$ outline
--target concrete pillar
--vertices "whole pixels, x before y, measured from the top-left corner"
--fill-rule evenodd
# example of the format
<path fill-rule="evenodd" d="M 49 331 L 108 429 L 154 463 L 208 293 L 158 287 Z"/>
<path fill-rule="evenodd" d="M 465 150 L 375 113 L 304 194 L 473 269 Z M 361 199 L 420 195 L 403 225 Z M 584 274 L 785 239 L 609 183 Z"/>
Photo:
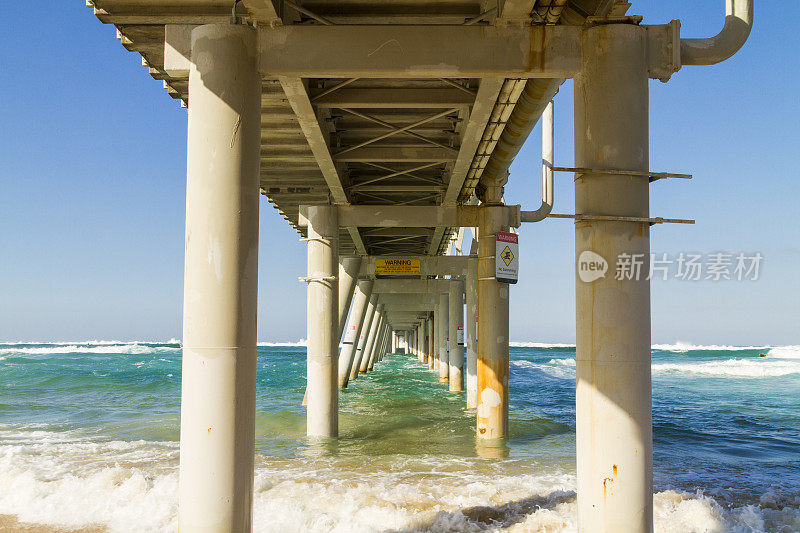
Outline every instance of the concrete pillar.
<path fill-rule="evenodd" d="M 435 345 L 436 345 L 434 329 L 435 321 L 435 314 L 431 313 L 429 317 L 426 321 L 427 325 L 427 336 L 428 358 L 428 367 L 431 371 L 435 369 L 435 362 L 437 359 Z"/>
<path fill-rule="evenodd" d="M 439 375 L 439 382 L 448 383 L 449 367 L 449 346 L 450 342 L 449 337 L 449 293 L 443 293 L 439 295 Z"/>
<path fill-rule="evenodd" d="M 421 323 L 418 329 L 419 334 L 420 338 L 420 362 L 427 366 L 428 360 L 427 333 L 427 318 L 424 318 Z"/>
<path fill-rule="evenodd" d="M 339 342 L 338 309 L 338 224 L 336 208 L 331 206 L 308 206 L 308 215 L 307 339 L 307 435 L 315 437 L 336 437 L 338 433 L 338 346 Z"/>
<path fill-rule="evenodd" d="M 340 389 L 346 388 L 349 381 L 351 370 L 355 357 L 358 344 L 364 325 L 369 299 L 371 294 L 374 281 L 369 279 L 358 280 L 354 299 L 350 316 L 350 321 L 343 342 L 339 358 L 338 376 Z"/>
<path fill-rule="evenodd" d="M 649 268 L 649 225 L 645 223 L 582 220 L 575 223 L 576 269 L 580 272 L 583 252 L 592 251 L 610 264 L 611 273 L 594 281 L 583 281 L 576 275 L 577 352 L 576 357 L 576 426 L 579 532 L 643 533 L 653 531 L 651 370 Z M 583 30 L 582 74 L 575 79 L 575 164 L 579 167 L 641 171 L 649 170 L 648 121 L 648 83 L 645 29 L 636 25 L 610 24 Z M 649 217 L 649 178 L 586 173 L 575 175 L 575 213 L 632 217 Z M 640 258 L 643 262 L 639 279 L 616 279 L 613 269 L 621 253 Z"/>
<path fill-rule="evenodd" d="M 471 409 L 477 408 L 477 325 L 476 321 L 478 316 L 478 261 L 474 259 L 469 259 L 466 283 L 466 322 L 465 326 L 466 340 L 466 408 Z"/>
<path fill-rule="evenodd" d="M 379 316 L 378 327 L 369 359 L 366 367 L 366 371 L 372 371 L 376 362 L 385 330 L 385 315 L 382 311 Z"/>
<path fill-rule="evenodd" d="M 378 297 L 376 294 L 372 294 L 369 299 L 363 325 L 359 335 L 359 339 L 350 372 L 349 380 L 353 380 L 357 379 L 366 346 L 366 344 L 370 331 L 373 326 L 373 318 L 374 320 Z"/>
<path fill-rule="evenodd" d="M 417 350 L 417 357 L 419 362 L 422 363 L 424 358 L 423 353 L 424 353 L 423 340 L 424 342 L 423 326 L 420 324 L 418 324 L 415 329 L 415 334 Z"/>
<path fill-rule="evenodd" d="M 341 259 L 339 263 L 338 272 L 338 309 L 339 339 L 341 339 L 343 334 L 348 312 L 350 308 L 362 260 L 360 256 L 349 256 Z"/>
<path fill-rule="evenodd" d="M 389 324 L 387 323 L 385 336 L 382 350 L 383 354 L 381 358 L 382 359 L 388 352 L 390 341 L 391 332 L 391 328 Z"/>
<path fill-rule="evenodd" d="M 435 306 L 435 310 L 433 314 L 433 329 L 434 333 L 433 340 L 433 363 L 431 367 L 438 374 L 440 357 L 440 314 L 439 303 L 437 302 Z"/>
<path fill-rule="evenodd" d="M 450 347 L 448 359 L 449 365 L 448 375 L 449 385 L 449 391 L 454 392 L 463 392 L 464 351 L 463 296 L 465 284 L 463 280 L 453 280 L 450 282 L 449 305 L 449 329 Z"/>
<path fill-rule="evenodd" d="M 198 26 L 192 33 L 192 63 L 189 78 L 190 105 L 188 126 L 184 300 L 180 446 L 179 529 L 185 532 L 250 532 L 252 525 L 252 508 L 255 418 L 257 289 L 261 78 L 256 69 L 256 32 L 249 27 L 224 24 Z"/>
<path fill-rule="evenodd" d="M 508 230 L 504 223 L 504 207 L 496 205 L 485 205 L 482 210 L 479 231 L 478 301 L 478 327 L 477 384 L 478 399 L 477 410 L 477 438 L 484 440 L 493 440 L 506 438 L 508 433 L 509 303 L 509 285 L 495 281 L 496 232 Z"/>
<path fill-rule="evenodd" d="M 372 322 L 361 359 L 360 365 L 358 370 L 361 374 L 367 372 L 370 359 L 379 330 L 379 325 L 381 321 L 381 315 L 385 304 L 378 304 L 375 309 Z"/>
<path fill-rule="evenodd" d="M 392 331 L 391 336 L 391 350 L 393 354 L 397 353 L 397 340 L 398 340 L 396 331 Z"/>

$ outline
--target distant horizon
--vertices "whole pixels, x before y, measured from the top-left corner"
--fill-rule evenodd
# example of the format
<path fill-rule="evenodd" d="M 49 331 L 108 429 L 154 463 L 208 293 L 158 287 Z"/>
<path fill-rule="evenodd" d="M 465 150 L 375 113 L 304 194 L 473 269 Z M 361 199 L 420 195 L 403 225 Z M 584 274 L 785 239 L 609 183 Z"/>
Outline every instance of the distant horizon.
<path fill-rule="evenodd" d="M 16 340 L 12 341 L 0 340 L 0 345 L 32 345 L 36 344 L 49 345 L 102 345 L 125 344 L 182 344 L 182 340 L 175 337 L 165 340 L 129 339 L 108 339 L 28 341 Z M 720 350 L 743 349 L 782 348 L 800 348 L 800 344 L 745 344 L 713 343 L 709 344 L 683 340 L 677 340 L 670 342 L 651 342 L 651 348 L 660 347 L 682 348 L 687 350 L 696 349 L 715 349 Z M 545 347 L 576 347 L 576 342 L 569 342 L 530 340 L 513 340 L 508 342 L 511 347 L 527 347 L 519 345 L 525 345 Z M 302 338 L 295 340 L 258 340 L 257 345 L 262 346 L 278 345 L 295 346 L 304 346 L 306 339 Z"/>

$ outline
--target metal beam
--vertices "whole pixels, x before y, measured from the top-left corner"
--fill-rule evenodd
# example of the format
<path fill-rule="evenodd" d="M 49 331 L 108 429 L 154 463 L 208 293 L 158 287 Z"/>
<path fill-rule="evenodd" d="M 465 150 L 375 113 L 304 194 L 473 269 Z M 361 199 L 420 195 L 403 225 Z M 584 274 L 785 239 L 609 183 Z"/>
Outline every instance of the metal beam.
<path fill-rule="evenodd" d="M 300 78 L 280 77 L 279 80 L 299 123 L 329 188 L 334 202 L 339 203 L 348 203 L 347 199 L 336 164 L 331 156 L 325 133 L 322 130 L 310 100 L 305 84 Z"/>
<path fill-rule="evenodd" d="M 265 75 L 276 76 L 345 78 L 356 77 L 378 78 L 491 77 L 545 77 L 549 78 L 572 77 L 580 70 L 580 26 L 520 26 L 368 25 L 319 26 L 315 25 L 296 25 L 260 29 L 260 69 Z"/>
<path fill-rule="evenodd" d="M 373 288 L 373 294 L 384 293 L 412 293 L 417 294 L 428 293 L 433 294 L 448 293 L 451 282 L 449 279 L 431 279 L 427 280 L 421 279 L 376 279 Z"/>
<path fill-rule="evenodd" d="M 317 107 L 338 108 L 383 108 L 394 109 L 403 108 L 426 109 L 449 108 L 472 105 L 474 98 L 470 95 L 454 88 L 414 88 L 410 89 L 394 88 L 347 88 L 319 97 L 314 97 L 313 102 Z"/>
<path fill-rule="evenodd" d="M 265 24 L 271 26 L 282 24 L 282 20 L 276 13 L 272 0 L 243 0 L 243 3 L 252 18 L 259 24 Z"/>
<path fill-rule="evenodd" d="M 387 227 L 434 227 L 438 226 L 451 227 L 474 227 L 479 225 L 481 206 L 378 206 L 360 205 L 358 206 L 339 206 L 339 220 L 341 225 L 346 226 Z M 506 225 L 516 227 L 520 226 L 520 206 L 505 206 L 507 215 Z"/>
<path fill-rule="evenodd" d="M 362 162 L 366 161 L 383 162 L 434 162 L 443 163 L 455 161 L 457 153 L 456 149 L 420 146 L 374 146 L 370 145 L 350 150 L 344 153 L 333 156 L 337 162 Z"/>
<path fill-rule="evenodd" d="M 380 302 L 385 304 L 387 308 L 397 305 L 419 304 L 424 305 L 438 305 L 438 294 L 419 294 L 401 293 L 397 294 L 391 293 L 384 293 L 379 295 Z"/>

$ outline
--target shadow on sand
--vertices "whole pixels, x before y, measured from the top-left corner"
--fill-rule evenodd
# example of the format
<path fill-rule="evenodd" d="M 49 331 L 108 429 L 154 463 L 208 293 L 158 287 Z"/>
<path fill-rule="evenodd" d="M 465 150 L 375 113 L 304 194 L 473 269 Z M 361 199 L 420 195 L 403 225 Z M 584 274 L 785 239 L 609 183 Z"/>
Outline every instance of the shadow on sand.
<path fill-rule="evenodd" d="M 561 504 L 576 502 L 576 493 L 572 491 L 555 491 L 542 497 L 538 495 L 497 506 L 479 506 L 456 510 L 452 512 L 441 511 L 432 519 L 425 523 L 418 523 L 411 527 L 398 530 L 387 530 L 383 533 L 449 532 L 447 531 L 481 531 L 507 528 L 524 521 L 531 514 L 541 509 L 552 509 Z"/>

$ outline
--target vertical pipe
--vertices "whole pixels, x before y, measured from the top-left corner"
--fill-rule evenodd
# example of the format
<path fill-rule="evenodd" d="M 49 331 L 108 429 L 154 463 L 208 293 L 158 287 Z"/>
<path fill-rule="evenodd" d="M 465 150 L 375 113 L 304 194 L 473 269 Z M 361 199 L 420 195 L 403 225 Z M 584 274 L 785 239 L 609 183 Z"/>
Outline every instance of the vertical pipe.
<path fill-rule="evenodd" d="M 478 316 L 477 390 L 478 394 L 477 415 L 477 435 L 479 439 L 491 440 L 507 438 L 508 434 L 508 420 L 509 286 L 495 281 L 496 232 L 509 229 L 505 225 L 504 206 L 486 205 L 482 209 L 479 231 Z"/>
<path fill-rule="evenodd" d="M 443 383 L 448 383 L 449 365 L 448 359 L 449 357 L 449 293 L 441 293 L 439 296 L 439 365 L 439 381 Z"/>
<path fill-rule="evenodd" d="M 339 376 L 339 385 L 340 389 L 347 387 L 360 336 L 363 329 L 368 305 L 371 294 L 374 281 L 367 279 L 358 281 L 355 293 L 350 320 L 343 342 L 339 360 L 338 372 Z"/>
<path fill-rule="evenodd" d="M 384 304 L 378 304 L 375 309 L 373 316 L 372 322 L 363 353 L 362 354 L 361 362 L 358 371 L 361 373 L 367 373 L 368 367 L 376 339 L 377 335 L 379 332 L 379 325 L 381 321 L 381 317 L 384 306 Z"/>
<path fill-rule="evenodd" d="M 353 380 L 357 379 L 361 365 L 361 361 L 364 357 L 364 352 L 369 334 L 373 324 L 373 320 L 377 303 L 378 295 L 373 293 L 369 299 L 363 327 L 361 329 L 355 355 L 351 366 L 349 380 Z"/>
<path fill-rule="evenodd" d="M 449 303 L 449 328 L 450 348 L 448 360 L 449 362 L 449 391 L 454 392 L 463 392 L 464 353 L 464 305 L 463 305 L 465 282 L 462 280 L 453 280 L 450 282 Z"/>
<path fill-rule="evenodd" d="M 317 205 L 308 207 L 308 232 L 307 331 L 307 435 L 314 437 L 336 437 L 338 433 L 338 347 L 339 341 L 338 310 L 338 232 L 339 232 L 336 207 Z"/>
<path fill-rule="evenodd" d="M 339 263 L 338 272 L 339 281 L 338 286 L 338 309 L 339 339 L 341 339 L 343 334 L 348 312 L 350 309 L 362 260 L 361 256 L 348 256 L 341 258 Z"/>
<path fill-rule="evenodd" d="M 256 32 L 249 27 L 228 25 L 203 25 L 192 31 L 192 62 L 189 79 L 190 106 L 188 127 L 185 257 L 179 495 L 179 527 L 181 531 L 251 531 L 252 507 L 255 421 L 256 339 L 261 78 L 256 69 Z"/>
<path fill-rule="evenodd" d="M 577 345 L 576 352 L 576 429 L 579 532 L 649 533 L 653 530 L 650 312 L 649 271 L 649 225 L 645 223 L 575 220 Z M 610 24 L 584 30 L 582 40 L 583 54 L 581 75 L 575 79 L 575 162 L 578 167 L 643 171 L 649 170 L 648 121 L 648 83 L 645 29 L 634 25 Z M 648 178 L 588 173 L 575 176 L 575 207 L 579 214 L 637 217 L 649 217 L 649 182 Z M 613 273 L 597 279 L 581 280 L 583 256 L 587 251 L 598 255 L 614 267 L 621 253 L 642 259 L 641 276 L 619 279 Z"/>
<path fill-rule="evenodd" d="M 435 324 L 436 320 L 436 316 L 434 312 L 431 312 L 429 317 L 427 320 L 427 335 L 428 357 L 428 366 L 429 370 L 435 370 L 435 362 L 437 361 L 436 350 Z"/>
<path fill-rule="evenodd" d="M 475 409 L 477 406 L 477 326 L 476 322 L 478 314 L 478 259 L 470 258 L 468 264 L 468 268 L 466 282 L 466 323 L 465 327 L 466 333 L 466 367 L 467 371 L 466 382 L 467 389 L 466 398 L 466 405 L 468 409 Z"/>

